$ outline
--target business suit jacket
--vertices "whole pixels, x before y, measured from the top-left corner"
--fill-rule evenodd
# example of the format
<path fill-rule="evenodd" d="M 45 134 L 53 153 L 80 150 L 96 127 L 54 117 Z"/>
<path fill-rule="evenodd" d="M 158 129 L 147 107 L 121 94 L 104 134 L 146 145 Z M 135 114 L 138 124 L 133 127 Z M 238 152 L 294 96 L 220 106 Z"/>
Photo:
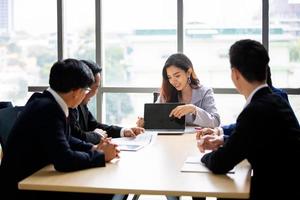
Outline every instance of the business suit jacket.
<path fill-rule="evenodd" d="M 226 173 L 241 161 L 247 159 L 251 164 L 253 171 L 253 176 L 251 180 L 251 184 L 250 199 L 277 199 L 279 198 L 286 199 L 290 197 L 294 199 L 299 199 L 300 194 L 297 182 L 300 180 L 300 167 L 299 163 L 300 151 L 300 133 L 299 124 L 290 105 L 282 98 L 277 95 L 272 93 L 268 86 L 257 91 L 254 95 L 250 103 L 246 106 L 237 119 L 236 127 L 232 134 L 225 143 L 224 146 L 215 151 L 204 155 L 201 161 L 210 169 L 215 173 Z"/>
<path fill-rule="evenodd" d="M 92 144 L 86 143 L 78 139 L 72 137 L 69 132 L 69 124 L 64 112 L 54 98 L 50 92 L 46 91 L 43 93 L 35 93 L 30 99 L 15 123 L 7 140 L 6 151 L 2 160 L 0 171 L 1 173 L 1 194 L 3 190 L 9 195 L 10 199 L 15 199 L 20 198 L 22 191 L 17 190 L 17 183 L 21 180 L 43 167 L 49 164 L 53 164 L 56 170 L 61 171 L 71 171 L 100 166 L 105 166 L 104 154 L 97 151 L 91 151 Z"/>
<path fill-rule="evenodd" d="M 235 122 L 234 124 L 226 125 L 222 126 L 223 131 L 224 135 L 224 140 L 227 140 L 228 138 L 232 133 L 236 126 Z M 277 95 L 278 95 L 284 99 L 288 102 L 289 102 L 287 93 L 281 89 L 276 88 L 272 86 L 273 87 L 270 87 L 273 93 Z"/>
<path fill-rule="evenodd" d="M 79 105 L 76 112 L 76 109 L 69 109 L 70 113 L 71 127 L 71 133 L 73 136 L 83 140 L 90 143 L 97 144 L 99 143 L 101 138 L 99 134 L 98 134 L 93 131 L 97 128 L 102 129 L 107 132 L 108 136 L 113 138 L 120 137 L 120 132 L 122 128 L 123 127 L 115 126 L 111 125 L 111 126 L 104 124 L 99 123 L 88 109 L 87 105 Z"/>
<path fill-rule="evenodd" d="M 190 103 L 196 106 L 196 114 L 191 114 L 191 113 L 186 115 L 186 124 L 189 125 L 194 125 L 204 127 L 209 127 L 213 128 L 216 127 L 220 125 L 220 117 L 217 110 L 215 103 L 213 89 L 202 85 L 201 86 L 200 84 L 198 88 L 193 88 L 192 90 L 192 94 L 191 101 Z M 163 103 L 167 102 L 166 101 L 163 97 L 159 96 L 156 102 Z"/>

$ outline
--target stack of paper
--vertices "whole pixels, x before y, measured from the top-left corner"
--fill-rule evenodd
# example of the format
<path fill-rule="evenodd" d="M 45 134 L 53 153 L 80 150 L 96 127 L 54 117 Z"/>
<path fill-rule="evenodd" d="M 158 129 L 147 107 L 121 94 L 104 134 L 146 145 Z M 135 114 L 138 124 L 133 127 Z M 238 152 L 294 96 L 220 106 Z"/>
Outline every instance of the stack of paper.
<path fill-rule="evenodd" d="M 181 172 L 211 172 L 201 161 L 202 156 L 189 156 L 185 161 L 183 167 L 181 168 Z M 235 169 L 234 167 L 232 170 L 227 173 L 234 173 Z"/>
<path fill-rule="evenodd" d="M 153 133 L 146 132 L 139 135 L 135 137 L 129 137 L 113 138 L 112 141 L 113 143 L 118 144 L 118 149 L 120 149 L 122 151 L 136 151 L 151 143 L 153 135 Z"/>

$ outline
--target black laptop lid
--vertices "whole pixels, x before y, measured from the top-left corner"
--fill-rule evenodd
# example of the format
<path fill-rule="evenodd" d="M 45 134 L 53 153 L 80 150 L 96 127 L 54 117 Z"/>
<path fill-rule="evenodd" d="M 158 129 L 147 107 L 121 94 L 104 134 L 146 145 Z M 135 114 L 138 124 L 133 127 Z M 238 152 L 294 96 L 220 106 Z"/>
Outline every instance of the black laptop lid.
<path fill-rule="evenodd" d="M 180 119 L 172 117 L 170 119 L 169 115 L 172 110 L 179 105 L 185 105 L 182 103 L 146 103 L 144 107 L 144 128 L 147 129 L 185 129 L 185 116 L 181 117 Z"/>

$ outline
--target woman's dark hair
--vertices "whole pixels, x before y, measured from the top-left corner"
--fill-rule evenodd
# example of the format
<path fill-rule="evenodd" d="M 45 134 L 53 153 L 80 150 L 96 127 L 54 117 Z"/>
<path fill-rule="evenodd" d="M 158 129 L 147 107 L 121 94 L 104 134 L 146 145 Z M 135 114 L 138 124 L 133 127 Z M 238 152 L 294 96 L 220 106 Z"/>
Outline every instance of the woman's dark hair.
<path fill-rule="evenodd" d="M 169 81 L 167 73 L 167 68 L 171 66 L 174 66 L 183 70 L 187 72 L 191 67 L 192 71 L 190 78 L 190 83 L 189 83 L 192 88 L 198 88 L 200 84 L 200 82 L 195 73 L 193 67 L 193 65 L 189 58 L 185 55 L 181 53 L 177 53 L 170 56 L 169 56 L 164 65 L 162 72 L 163 79 L 160 94 L 161 98 L 162 96 L 166 101 L 167 102 L 178 102 L 178 96 L 181 93 L 177 91 L 175 87 L 172 86 Z"/>
<path fill-rule="evenodd" d="M 102 67 L 93 61 L 89 60 L 79 60 L 88 66 L 91 70 L 94 76 L 98 73 L 101 73 L 102 71 Z"/>
<path fill-rule="evenodd" d="M 50 71 L 50 73 L 49 84 L 52 89 L 58 92 L 66 93 L 72 90 L 81 88 L 85 88 L 90 87 L 90 86 L 94 81 L 94 77 L 92 73 L 92 72 L 87 65 L 80 61 L 75 59 L 66 59 L 64 60 L 58 61 L 54 63 Z"/>

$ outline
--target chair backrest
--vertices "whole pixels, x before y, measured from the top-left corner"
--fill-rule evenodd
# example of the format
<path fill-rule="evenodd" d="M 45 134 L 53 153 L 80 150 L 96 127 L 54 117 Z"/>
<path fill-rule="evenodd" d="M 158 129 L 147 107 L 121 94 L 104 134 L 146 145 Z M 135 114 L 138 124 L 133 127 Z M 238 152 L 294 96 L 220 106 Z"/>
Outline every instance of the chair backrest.
<path fill-rule="evenodd" d="M 153 92 L 153 102 L 154 104 L 157 100 L 160 94 L 159 92 Z"/>
<path fill-rule="evenodd" d="M 13 107 L 12 102 L 8 101 L 1 101 L 0 104 L 0 109 L 11 107 Z"/>
<path fill-rule="evenodd" d="M 5 152 L 5 147 L 7 139 L 12 128 L 16 120 L 20 113 L 24 108 L 24 106 L 14 106 L 16 107 L 11 107 L 0 109 L 0 142 L 2 147 L 2 151 Z"/>

